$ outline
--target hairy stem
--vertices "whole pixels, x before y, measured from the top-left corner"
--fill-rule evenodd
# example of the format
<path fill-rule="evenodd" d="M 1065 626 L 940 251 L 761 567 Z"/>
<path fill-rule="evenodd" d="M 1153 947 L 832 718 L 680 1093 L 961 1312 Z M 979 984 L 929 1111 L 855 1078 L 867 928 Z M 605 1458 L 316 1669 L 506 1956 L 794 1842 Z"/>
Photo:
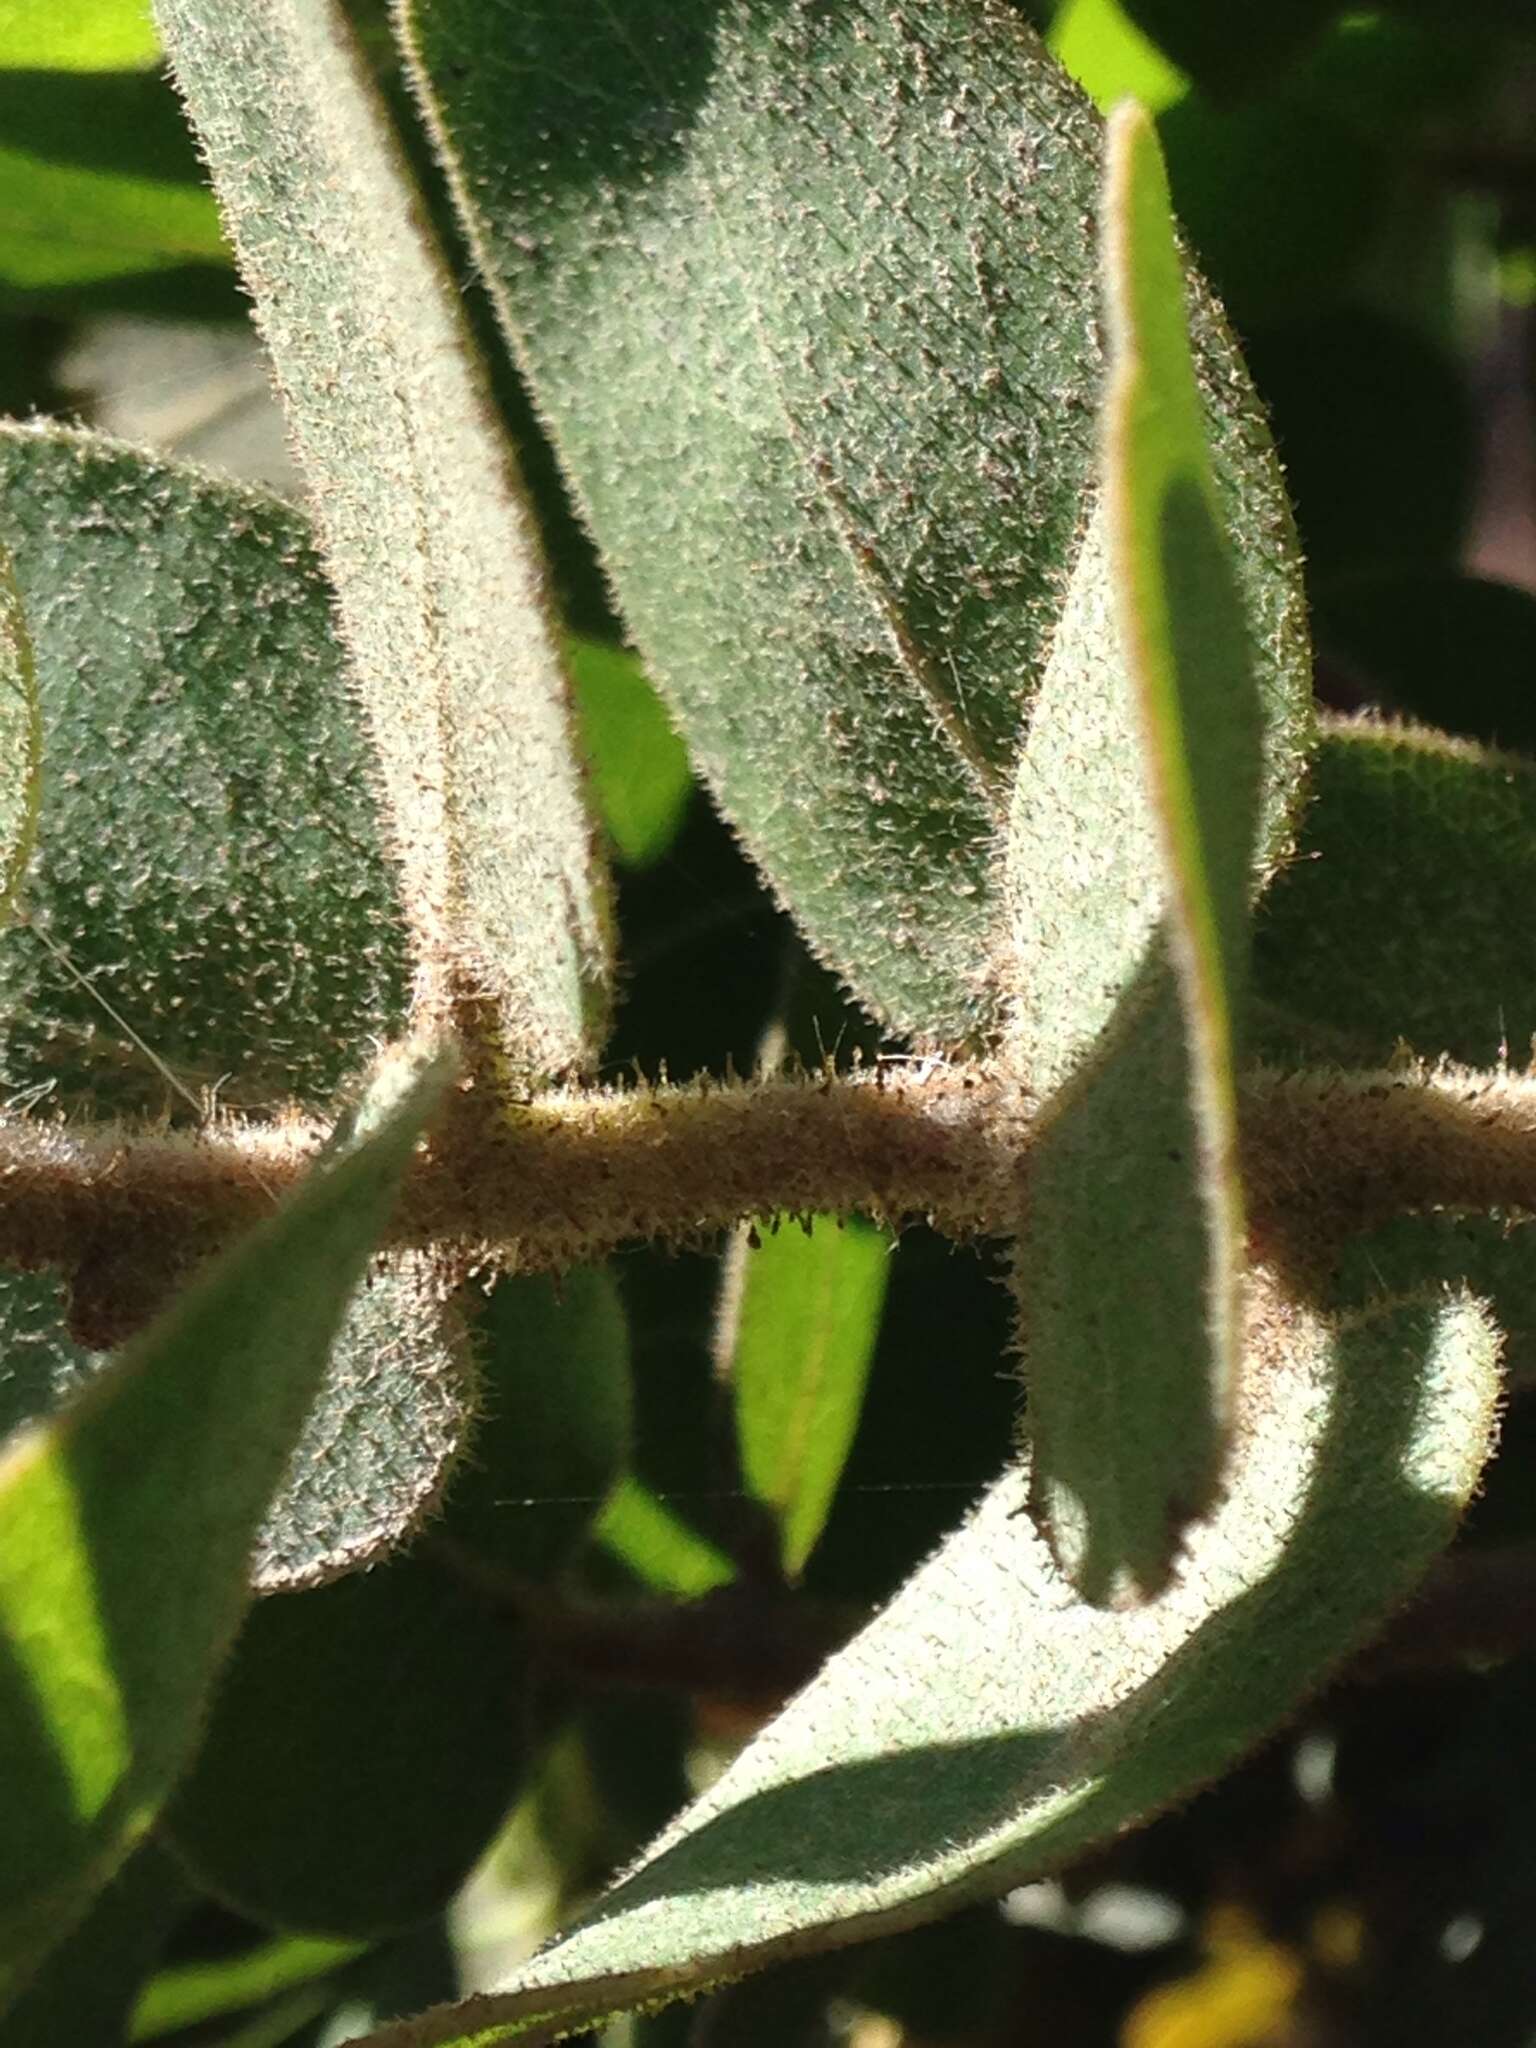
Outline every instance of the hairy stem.
<path fill-rule="evenodd" d="M 1032 1141 L 1051 1113 L 997 1067 L 886 1060 L 865 1070 L 740 1083 L 557 1091 L 510 1110 L 481 1085 L 467 1085 L 409 1175 L 388 1243 L 441 1249 L 453 1262 L 506 1261 L 531 1270 L 588 1262 L 636 1239 L 695 1240 L 757 1215 L 863 1212 L 893 1223 L 922 1217 L 954 1237 L 1013 1232 Z M 1536 1082 L 1523 1077 L 1417 1069 L 1391 1072 L 1248 1076 L 1242 1096 L 1243 1147 L 1258 1231 L 1295 1256 L 1395 1212 L 1431 1206 L 1536 1210 Z M 141 1267 L 180 1267 L 253 1222 L 290 1188 L 324 1143 L 324 1127 L 296 1117 L 261 1125 L 223 1118 L 196 1132 L 83 1126 L 18 1117 L 0 1120 L 0 1263 L 66 1269 L 126 1257 Z"/>

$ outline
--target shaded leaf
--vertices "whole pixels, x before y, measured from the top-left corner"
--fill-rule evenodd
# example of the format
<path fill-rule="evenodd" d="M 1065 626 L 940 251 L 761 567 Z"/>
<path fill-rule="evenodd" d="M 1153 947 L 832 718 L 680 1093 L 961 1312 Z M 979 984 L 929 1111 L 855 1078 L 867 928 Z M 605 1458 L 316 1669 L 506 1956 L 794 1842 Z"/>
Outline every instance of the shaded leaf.
<path fill-rule="evenodd" d="M 595 799 L 619 859 L 629 867 L 648 867 L 668 850 L 679 826 L 692 787 L 686 752 L 632 653 L 579 638 L 570 645 L 570 660 Z"/>
<path fill-rule="evenodd" d="M 199 1884 L 259 1922 L 315 1934 L 361 1938 L 412 1926 L 443 1909 L 491 1838 L 514 1798 L 526 1756 L 525 1655 L 516 1629 L 429 1558 L 407 1557 L 324 1589 L 263 1601 L 252 1610 L 221 1679 L 199 1756 L 166 1814 L 165 1831 Z"/>
<path fill-rule="evenodd" d="M 0 1456 L 0 1798 L 8 1819 L 8 1853 L 0 1879 L 0 2003 L 7 2002 L 143 1834 L 196 1742 L 213 1680 L 247 1606 L 249 1549 L 311 1402 L 341 1315 L 386 1217 L 402 1170 L 443 1080 L 439 1067 L 396 1092 L 377 1129 L 344 1157 L 314 1171 L 291 1201 L 204 1274 L 113 1367 L 55 1417 L 15 1435 Z"/>
<path fill-rule="evenodd" d="M 96 1899 L 90 1911 L 60 1948 L 56 1949 L 0 2021 L 2 2048 L 62 2048 L 62 2044 L 105 2044 L 125 2041 L 142 1983 L 176 1923 L 193 1899 L 176 1862 L 152 1841 L 139 1848 Z"/>
<path fill-rule="evenodd" d="M 1492 1066 L 1505 1048 L 1522 1065 L 1536 1043 L 1536 767 L 1522 759 L 1416 727 L 1335 721 L 1326 726 L 1296 856 L 1278 878 L 1259 913 L 1255 957 L 1256 992 L 1266 999 L 1265 1051 L 1286 1058 L 1309 1051 L 1366 1064 L 1386 1061 L 1405 1043 L 1429 1059 L 1441 1054 L 1475 1065 Z"/>
<path fill-rule="evenodd" d="M 1106 271 L 1116 362 L 1105 418 L 1105 503 L 1082 553 L 1015 792 L 1009 854 L 1018 945 L 1015 1056 L 1049 1101 L 1031 1167 L 1016 1273 L 1037 1512 L 1073 1582 L 1094 1600 L 1146 1597 L 1165 1583 L 1184 1527 L 1215 1499 L 1236 1374 L 1244 1223 L 1236 1153 L 1235 1050 L 1247 980 L 1248 904 L 1274 823 L 1273 790 L 1295 766 L 1295 736 L 1258 695 L 1249 626 L 1224 541 L 1185 330 L 1183 267 L 1175 249 L 1155 137 L 1146 114 L 1128 108 L 1111 123 L 1106 205 Z M 1261 819 L 1266 738 L 1270 752 L 1271 818 Z"/>
<path fill-rule="evenodd" d="M 619 1293 L 607 1269 L 576 1269 L 556 1282 L 544 1275 L 511 1275 L 499 1280 L 473 1322 L 480 1373 L 480 1414 L 470 1451 L 450 1491 L 442 1534 L 487 1563 L 539 1580 L 557 1572 L 570 1561 L 628 1468 L 632 1425 L 628 1327 Z"/>
<path fill-rule="evenodd" d="M 777 1513 L 783 1569 L 790 1578 L 799 1576 L 825 1524 L 857 1427 L 881 1319 L 892 1248 L 889 1236 L 856 1219 L 843 1226 L 823 1216 L 806 1231 L 787 1226 L 762 1237 L 755 1250 L 743 1233 L 734 1240 L 725 1272 L 716 1342 L 717 1359 L 732 1388 L 740 1466 L 749 1490 Z"/>
<path fill-rule="evenodd" d="M 425 226 L 381 104 L 340 9 L 320 0 L 257 0 L 213 24 L 199 0 L 157 0 L 156 16 L 212 172 L 273 364 L 310 491 L 355 683 L 371 722 L 422 977 L 417 999 L 437 1012 L 466 996 L 496 999 L 504 1051 L 521 1082 L 589 1062 L 606 1023 L 608 961 L 604 893 L 571 740 L 566 681 L 546 604 L 537 540 L 469 341 L 455 290 Z"/>
<path fill-rule="evenodd" d="M 1337 1325 L 1256 1289 L 1230 1494 L 1214 1518 L 1191 1533 L 1187 1570 L 1161 1601 L 1118 1614 L 1075 1603 L 1023 1512 L 1028 1474 L 1011 1473 L 875 1622 L 816 1679 L 570 1934 L 518 1971 L 502 1990 L 379 2033 L 372 2048 L 493 2043 L 541 2025 L 571 2028 L 624 2006 L 680 1994 L 790 1955 L 917 1923 L 1035 1876 L 1202 1784 L 1278 1723 L 1375 1621 L 1399 1603 L 1452 1531 L 1487 1450 L 1497 1392 L 1497 1333 L 1467 1299 L 1433 1298 Z"/>
<path fill-rule="evenodd" d="M 262 2002 L 279 1993 L 329 1975 L 364 1952 L 361 1943 L 301 1936 L 278 1937 L 226 1958 L 176 1964 L 162 1969 L 147 1983 L 134 2009 L 129 2037 L 133 2041 L 150 2040 Z M 167 1856 L 172 1868 L 180 1868 Z"/>
<path fill-rule="evenodd" d="M 699 769 L 819 953 L 894 1027 L 948 1045 L 996 1030 L 1003 1005 L 1000 865 L 1013 763 L 1082 534 L 1093 463 L 1093 413 L 1101 372 L 1094 241 L 1100 130 L 1022 20 L 945 0 L 903 0 L 889 7 L 761 7 L 736 0 L 483 6 L 479 0 L 415 0 L 406 31 L 465 216 L 525 371 L 604 553 L 635 644 L 678 715 Z M 1298 702 L 1305 686 L 1296 582 L 1283 502 L 1266 435 L 1221 326 L 1203 298 L 1195 313 L 1222 483 L 1270 699 Z"/>

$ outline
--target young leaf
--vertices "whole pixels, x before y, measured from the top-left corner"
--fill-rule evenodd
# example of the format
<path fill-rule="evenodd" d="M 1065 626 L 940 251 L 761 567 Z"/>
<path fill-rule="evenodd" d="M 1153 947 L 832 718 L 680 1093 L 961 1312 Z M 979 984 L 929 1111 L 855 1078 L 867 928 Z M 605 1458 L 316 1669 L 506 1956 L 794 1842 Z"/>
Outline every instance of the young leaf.
<path fill-rule="evenodd" d="M 97 72 L 153 65 L 159 53 L 158 41 L 143 0 L 73 0 L 68 9 L 60 9 L 50 0 L 10 0 L 0 24 L 0 67 L 24 69 L 62 69 Z"/>
<path fill-rule="evenodd" d="M 195 1744 L 215 1676 L 247 1606 L 249 1549 L 312 1399 L 333 1337 L 443 1078 L 439 1065 L 401 1091 L 374 1131 L 343 1158 L 318 1168 L 288 1204 L 214 1265 L 120 1361 L 51 1421 L 22 1430 L 0 1456 L 0 1800 L 7 1817 L 7 1854 L 0 1875 L 0 2006 L 5 2005 L 145 1832 Z"/>
<path fill-rule="evenodd" d="M 271 355 L 308 483 L 356 684 L 369 713 L 418 953 L 419 999 L 437 1013 L 462 996 L 495 997 L 506 1054 L 521 1081 L 587 1063 L 605 1028 L 608 962 L 603 889 L 571 741 L 566 681 L 550 620 L 535 536 L 449 280 L 340 7 L 327 0 L 256 0 L 214 21 L 199 0 L 156 0 L 156 18 L 198 131 Z"/>
<path fill-rule="evenodd" d="M 576 639 L 570 645 L 569 656 L 595 799 L 618 858 L 631 869 L 648 866 L 664 854 L 679 828 L 692 786 L 686 752 L 633 654 L 592 640 Z"/>
<path fill-rule="evenodd" d="M 819 953 L 895 1028 L 948 1046 L 998 1031 L 1010 989 L 1002 884 L 1010 782 L 1087 520 L 1102 362 L 1095 257 L 1100 124 L 1015 12 L 956 0 L 893 0 L 878 6 L 764 7 L 747 0 L 408 1 L 405 35 L 465 219 L 520 360 L 598 541 L 636 645 L 677 715 L 700 771 Z M 1229 338 L 1206 298 L 1193 310 L 1225 519 L 1239 539 L 1243 598 L 1275 727 L 1266 780 L 1272 796 L 1290 783 L 1309 682 L 1294 543 L 1267 434 Z"/>
<path fill-rule="evenodd" d="M 697 1990 L 781 1958 L 921 1922 L 1041 1874 L 1210 1779 L 1281 1720 L 1411 1587 L 1452 1531 L 1488 1450 L 1498 1389 L 1496 1331 L 1471 1300 L 1437 1296 L 1339 1324 L 1256 1288 L 1229 1498 L 1191 1535 L 1189 1569 L 1161 1601 L 1119 1613 L 1075 1603 L 1024 1513 L 1028 1475 L 1011 1473 L 870 1627 L 835 1659 L 577 1927 L 492 1993 L 377 2033 L 370 2048 L 485 2048 L 535 2028 L 574 2030 L 616 2010 Z"/>
<path fill-rule="evenodd" d="M 253 1608 L 222 1676 L 197 1761 L 166 1812 L 165 1835 L 200 1885 L 259 1922 L 313 1934 L 367 1937 L 406 1928 L 442 1911 L 496 1831 L 516 1794 L 527 1748 L 526 1661 L 517 1630 L 429 1558 L 408 1557 L 317 1591 L 262 1601 Z"/>
<path fill-rule="evenodd" d="M 1110 123 L 1104 241 L 1114 360 L 1105 418 L 1104 500 L 1080 559 L 1014 795 L 1010 855 L 1018 963 L 1014 1055 L 1051 1102 L 1032 1160 L 1016 1277 L 1033 1449 L 1034 1506 L 1068 1575 L 1093 1600 L 1145 1597 L 1165 1584 L 1184 1528 L 1215 1499 L 1237 1374 L 1244 1225 L 1236 1152 L 1235 1036 L 1247 984 L 1248 904 L 1262 860 L 1265 718 L 1240 588 L 1226 549 L 1186 330 L 1184 270 L 1173 239 L 1165 181 L 1149 117 L 1126 107 Z"/>
<path fill-rule="evenodd" d="M 740 1465 L 748 1486 L 779 1518 L 783 1568 L 790 1578 L 799 1576 L 825 1524 L 857 1425 L 880 1322 L 892 1248 L 889 1236 L 858 1220 L 842 1226 L 823 1216 L 806 1232 L 790 1226 L 764 1236 L 754 1251 L 745 1235 L 737 1235 L 728 1256 L 716 1340 L 716 1356 L 732 1387 Z"/>

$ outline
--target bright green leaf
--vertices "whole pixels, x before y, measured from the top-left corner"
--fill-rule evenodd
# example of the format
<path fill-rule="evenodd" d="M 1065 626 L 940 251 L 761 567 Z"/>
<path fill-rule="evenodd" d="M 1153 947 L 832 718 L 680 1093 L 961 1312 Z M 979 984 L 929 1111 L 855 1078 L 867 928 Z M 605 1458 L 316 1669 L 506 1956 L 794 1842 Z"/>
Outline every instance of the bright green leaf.
<path fill-rule="evenodd" d="M 1105 258 L 1115 358 L 1105 423 L 1104 500 L 1078 564 L 1014 796 L 1010 850 L 1017 956 L 1014 1056 L 1049 1102 L 1030 1177 L 1016 1273 L 1037 1512 L 1071 1578 L 1094 1600 L 1146 1597 L 1165 1583 L 1185 1526 L 1215 1500 L 1236 1375 L 1244 1224 L 1236 1157 L 1235 1037 L 1247 979 L 1249 895 L 1284 828 L 1284 798 L 1300 761 L 1294 704 L 1265 698 L 1206 449 L 1205 413 L 1186 339 L 1184 267 L 1175 248 L 1155 136 L 1146 114 L 1127 109 L 1111 123 Z"/>
<path fill-rule="evenodd" d="M 779 1518 L 784 1569 L 791 1578 L 799 1576 L 825 1524 L 856 1429 L 879 1328 L 892 1250 L 889 1236 L 857 1220 L 841 1227 L 832 1218 L 820 1218 L 808 1233 L 789 1225 L 762 1237 L 754 1250 L 745 1234 L 736 1237 L 729 1257 L 716 1339 L 717 1358 L 731 1382 L 741 1469 L 748 1486 Z"/>
<path fill-rule="evenodd" d="M 526 1656 L 516 1628 L 429 1557 L 408 1557 L 319 1590 L 262 1601 L 253 1607 L 222 1676 L 197 1760 L 164 1817 L 166 1837 L 202 1886 L 259 1922 L 313 1934 L 362 1937 L 402 1930 L 442 1911 L 494 1834 L 515 1796 L 526 1753 Z"/>
<path fill-rule="evenodd" d="M 96 171 L 73 164 L 50 162 L 12 147 L 0 149 L 0 282 L 16 289 L 52 289 L 197 263 L 221 264 L 228 259 L 216 212 L 206 192 L 194 186 Z"/>
<path fill-rule="evenodd" d="M 1052 22 L 1047 44 L 1105 113 L 1125 96 L 1133 96 L 1154 113 L 1178 101 L 1188 89 L 1188 80 L 1124 13 L 1117 0 L 1065 0 Z"/>
<path fill-rule="evenodd" d="M 418 999 L 439 1015 L 472 994 L 493 996 L 501 1013 L 500 1043 L 520 1082 L 590 1062 L 606 1024 L 608 960 L 604 891 L 572 742 L 565 675 L 548 611 L 537 539 L 469 341 L 456 289 L 431 239 L 367 68 L 333 0 L 253 0 L 212 20 L 201 0 L 157 0 L 157 20 L 215 180 L 304 468 L 356 686 L 369 712 L 422 977 Z"/>
<path fill-rule="evenodd" d="M 1016 759 L 1087 520 L 1102 367 L 1095 246 L 1100 124 L 1021 19 L 954 0 L 895 0 L 877 7 L 764 8 L 747 0 L 411 0 L 405 36 L 495 301 L 600 548 L 645 667 L 675 709 L 697 767 L 820 955 L 897 1029 L 946 1046 L 999 1031 L 1012 998 L 1002 867 Z M 1299 708 L 1308 685 L 1294 549 L 1267 434 L 1219 317 L 1196 295 L 1197 358 L 1267 698 Z"/>
<path fill-rule="evenodd" d="M 263 2002 L 278 1993 L 329 1975 L 366 1951 L 363 1943 L 303 1936 L 281 1936 L 228 1958 L 171 1965 L 159 1971 L 146 1986 L 134 2009 L 128 2037 L 132 2042 L 151 2040 Z"/>
<path fill-rule="evenodd" d="M 8 2002 L 145 1832 L 196 1743 L 214 1679 L 249 1600 L 249 1549 L 314 1395 L 331 1342 L 442 1081 L 439 1067 L 399 1090 L 377 1129 L 346 1155 L 315 1170 L 292 1200 L 205 1273 L 122 1359 L 57 1416 L 13 1436 L 0 1458 L 0 1800 L 7 1817 L 7 1855 L 0 1873 L 0 2004 Z"/>
<path fill-rule="evenodd" d="M 667 851 L 683 818 L 691 786 L 686 752 L 634 655 L 593 641 L 578 639 L 571 643 L 570 660 L 595 799 L 619 859 L 632 869 L 650 865 Z"/>
<path fill-rule="evenodd" d="M 1011 1473 L 873 1624 L 826 1668 L 571 1932 L 521 1969 L 498 1991 L 378 2033 L 370 2048 L 485 2048 L 542 2024 L 573 2030 L 617 2009 L 685 1993 L 781 1958 L 923 1921 L 1046 1872 L 1212 1778 L 1285 1717 L 1372 1625 L 1399 1605 L 1453 1530 L 1489 1446 L 1498 1391 L 1498 1336 L 1476 1304 L 1442 1295 L 1334 1326 L 1296 1304 L 1258 1296 L 1228 1500 L 1191 1535 L 1186 1569 L 1162 1600 L 1122 1613 L 1075 1603 L 1024 1512 L 1028 1475 Z"/>
<path fill-rule="evenodd" d="M 725 1554 L 675 1513 L 665 1500 L 632 1475 L 619 1483 L 593 1529 L 595 1539 L 644 1586 L 683 1597 L 699 1596 L 732 1580 L 735 1569 Z"/>
<path fill-rule="evenodd" d="M 55 0 L 0 0 L 0 67 L 20 69 L 56 69 L 95 72 L 153 66 L 159 55 L 159 45 L 147 0 L 69 0 L 66 6 Z"/>

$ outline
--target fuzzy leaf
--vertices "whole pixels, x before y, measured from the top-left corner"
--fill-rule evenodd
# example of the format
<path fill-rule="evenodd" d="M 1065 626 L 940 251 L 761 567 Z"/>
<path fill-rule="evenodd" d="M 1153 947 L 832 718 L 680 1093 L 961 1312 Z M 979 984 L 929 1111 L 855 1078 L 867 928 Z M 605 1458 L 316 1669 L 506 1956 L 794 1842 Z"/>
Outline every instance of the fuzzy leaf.
<path fill-rule="evenodd" d="M 36 841 L 41 795 L 41 716 L 35 661 L 21 601 L 8 556 L 0 549 L 0 760 L 5 764 L 0 780 L 0 924 L 10 921 L 15 911 L 18 891 Z"/>
<path fill-rule="evenodd" d="M 1100 124 L 1012 9 L 957 0 L 769 7 L 737 0 L 410 0 L 405 34 L 472 235 L 507 329 L 587 515 L 647 669 L 675 708 L 698 767 L 817 950 L 894 1027 L 949 1046 L 997 1031 L 1010 989 L 1001 869 L 1014 764 L 1086 523 L 1102 362 L 1095 260 Z M 1264 692 L 1281 725 L 1299 722 L 1308 682 L 1293 541 L 1266 430 L 1220 320 L 1202 296 L 1194 313 L 1225 517 L 1238 537 Z"/>
<path fill-rule="evenodd" d="M 1256 935 L 1256 990 L 1265 1000 L 1264 1049 L 1278 1058 L 1319 1053 L 1367 1065 L 1390 1059 L 1404 1042 L 1427 1059 L 1443 1054 L 1474 1065 L 1493 1065 L 1504 1050 L 1520 1066 L 1536 1048 L 1536 769 L 1528 760 L 1412 726 L 1332 721 L 1325 728 L 1295 859 L 1282 871 L 1260 912 Z"/>
<path fill-rule="evenodd" d="M 12 1091 L 44 1086 L 65 1106 L 164 1113 L 184 1093 L 250 1109 L 294 1098 L 318 1106 L 402 1023 L 409 983 L 396 881 L 385 853 L 360 722 L 347 696 L 330 621 L 330 598 L 299 517 L 273 500 L 95 436 L 14 426 L 0 432 L 0 518 L 34 647 L 45 765 L 37 850 L 23 885 L 25 923 L 0 936 L 0 1075 Z"/>
<path fill-rule="evenodd" d="M 1453 1529 L 1488 1448 L 1497 1394 L 1497 1334 L 1475 1303 L 1438 1296 L 1338 1325 L 1256 1290 L 1229 1499 L 1191 1535 L 1188 1569 L 1160 1602 L 1117 1613 L 1076 1603 L 1024 1513 L 1027 1475 L 1007 1475 L 948 1543 L 567 1936 L 520 1969 L 500 1991 L 380 2031 L 370 2048 L 483 2048 L 541 2026 L 570 2031 L 623 2007 L 684 1994 L 781 1958 L 926 1920 L 1040 1874 L 1207 1781 L 1282 1719 L 1374 1623 L 1404 1597 Z"/>
<path fill-rule="evenodd" d="M 890 1237 L 857 1220 L 842 1226 L 823 1216 L 806 1232 L 789 1225 L 763 1237 L 755 1250 L 739 1233 L 728 1256 L 715 1353 L 732 1386 L 739 1459 L 746 1484 L 779 1518 L 783 1570 L 792 1578 L 799 1576 L 825 1524 L 857 1426 L 880 1323 L 892 1250 Z"/>
<path fill-rule="evenodd" d="M 0 1801 L 7 1818 L 7 1855 L 0 1876 L 0 2007 L 9 2000 L 148 1828 L 198 1737 L 212 1684 L 247 1604 L 251 1542 L 308 1410 L 342 1312 L 386 1217 L 411 1149 L 443 1082 L 439 1066 L 399 1092 L 375 1131 L 346 1156 L 315 1171 L 292 1200 L 210 1269 L 116 1365 L 56 1416 L 13 1437 L 0 1458 Z"/>
<path fill-rule="evenodd" d="M 157 0 L 156 18 L 204 148 L 273 363 L 309 488 L 355 681 L 372 723 L 429 1013 L 465 997 L 495 997 L 505 1053 L 521 1081 L 588 1063 L 605 1028 L 608 966 L 604 892 L 571 739 L 566 679 L 548 611 L 536 536 L 473 354 L 458 302 L 341 9 L 329 0 L 256 0 L 213 20 L 202 0 Z"/>
<path fill-rule="evenodd" d="M 259 1922 L 313 1934 L 366 1937 L 415 1925 L 445 1907 L 509 1810 L 525 1759 L 524 1656 L 516 1630 L 428 1558 L 406 1558 L 324 1589 L 262 1602 L 251 1611 L 222 1678 L 198 1758 L 165 1815 L 165 1834 L 200 1885 Z"/>
<path fill-rule="evenodd" d="M 1236 1150 L 1235 1036 L 1247 986 L 1248 902 L 1279 828 L 1272 770 L 1269 820 L 1262 819 L 1266 708 L 1274 757 L 1286 764 L 1289 744 L 1259 696 L 1241 593 L 1226 549 L 1186 333 L 1184 271 L 1172 236 L 1165 179 L 1149 117 L 1128 107 L 1111 122 L 1104 243 L 1115 360 L 1105 419 L 1104 500 L 1080 560 L 1014 796 L 1010 856 L 1020 992 L 1014 1023 L 1016 1056 L 1052 1101 L 1032 1163 L 1016 1273 L 1033 1458 L 1033 1506 L 1069 1576 L 1093 1600 L 1144 1598 L 1165 1584 L 1184 1528 L 1216 1495 L 1236 1376 L 1244 1229 Z"/>

